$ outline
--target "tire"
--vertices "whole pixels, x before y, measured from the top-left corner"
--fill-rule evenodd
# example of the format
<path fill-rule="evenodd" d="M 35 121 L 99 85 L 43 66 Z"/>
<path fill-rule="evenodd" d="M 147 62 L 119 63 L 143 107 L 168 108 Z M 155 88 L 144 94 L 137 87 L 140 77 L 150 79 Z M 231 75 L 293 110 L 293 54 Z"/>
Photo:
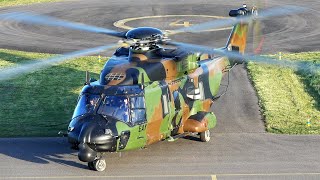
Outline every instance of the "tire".
<path fill-rule="evenodd" d="M 210 140 L 210 131 L 208 130 L 205 131 L 200 133 L 200 140 L 203 142 L 209 142 Z"/>
<path fill-rule="evenodd" d="M 101 172 L 105 170 L 106 168 L 106 163 L 105 159 L 96 159 L 98 160 L 94 160 L 93 163 L 94 170 L 95 170 L 99 172 Z"/>

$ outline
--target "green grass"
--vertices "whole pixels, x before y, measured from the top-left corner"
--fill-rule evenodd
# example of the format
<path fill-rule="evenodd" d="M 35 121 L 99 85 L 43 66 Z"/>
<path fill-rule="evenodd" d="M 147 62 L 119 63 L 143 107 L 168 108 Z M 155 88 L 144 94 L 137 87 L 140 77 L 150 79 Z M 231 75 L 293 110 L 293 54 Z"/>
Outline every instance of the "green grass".
<path fill-rule="evenodd" d="M 37 3 L 48 2 L 63 1 L 61 0 L 0 0 L 0 8 L 3 7 L 12 6 L 25 5 Z"/>
<path fill-rule="evenodd" d="M 99 78 L 98 74 L 102 68 L 105 62 L 99 62 L 97 57 L 86 57 L 77 59 L 33 73 L 21 76 L 13 80 L 0 82 L 0 90 L 1 94 L 0 99 L 0 137 L 25 136 L 57 136 L 58 130 L 66 130 L 69 121 L 75 106 L 77 98 L 85 80 L 85 71 L 89 70 L 93 78 Z M 51 56 L 47 54 L 29 53 L 17 51 L 0 49 L 0 68 L 7 67 L 15 64 Z"/>
<path fill-rule="evenodd" d="M 269 65 L 260 65 L 253 63 L 248 63 L 248 70 L 258 94 L 260 106 L 262 108 L 266 123 L 266 128 L 268 132 L 276 133 L 295 134 L 320 134 L 320 71 L 316 74 L 312 74 L 304 72 L 297 72 L 287 68 L 281 68 Z M 300 61 L 307 61 L 316 63 L 320 63 L 320 52 L 305 52 L 307 53 L 283 54 L 283 59 L 294 59 Z M 310 118 L 311 126 L 307 126 L 308 119 Z"/>

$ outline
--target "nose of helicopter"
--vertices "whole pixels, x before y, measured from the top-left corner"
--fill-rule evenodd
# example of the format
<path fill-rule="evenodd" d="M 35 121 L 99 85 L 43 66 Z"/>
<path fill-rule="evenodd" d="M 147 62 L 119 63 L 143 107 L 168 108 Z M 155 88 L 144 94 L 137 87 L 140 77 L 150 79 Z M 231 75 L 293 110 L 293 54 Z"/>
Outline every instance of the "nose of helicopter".
<path fill-rule="evenodd" d="M 84 143 L 80 144 L 79 143 L 79 148 L 78 157 L 80 161 L 87 162 L 91 162 L 95 160 L 97 156 L 97 152 L 93 150 L 93 149 L 88 146 L 88 144 Z"/>
<path fill-rule="evenodd" d="M 72 144 L 78 144 L 79 152 L 78 156 L 79 160 L 86 162 L 92 162 L 96 157 L 98 152 L 112 152 L 116 150 L 116 137 L 112 135 L 112 130 L 108 128 L 107 121 L 105 118 L 99 115 L 92 115 L 85 117 L 80 128 L 79 126 L 80 131 L 72 130 L 74 131 L 69 131 L 68 136 L 69 142 Z"/>
<path fill-rule="evenodd" d="M 79 147 L 79 151 L 78 156 L 79 160 L 85 162 L 91 162 L 95 160 L 97 156 L 98 153 L 105 152 L 110 152 L 115 151 L 116 145 L 116 139 L 114 138 L 110 135 L 101 135 L 96 137 L 96 139 L 89 142 L 83 143 L 85 142 L 81 142 L 78 147 Z"/>

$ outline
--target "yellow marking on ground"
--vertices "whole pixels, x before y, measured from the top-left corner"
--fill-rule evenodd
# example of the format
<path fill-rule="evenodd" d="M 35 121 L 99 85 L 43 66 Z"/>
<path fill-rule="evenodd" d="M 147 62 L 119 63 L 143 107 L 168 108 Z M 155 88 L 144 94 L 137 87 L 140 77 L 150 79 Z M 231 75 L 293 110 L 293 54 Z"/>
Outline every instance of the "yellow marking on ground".
<path fill-rule="evenodd" d="M 82 178 L 80 179 L 89 178 L 157 178 L 161 177 L 165 178 L 172 177 L 211 177 L 212 179 L 213 180 L 217 180 L 217 176 L 284 176 L 289 175 L 293 176 L 310 175 L 320 175 L 320 171 L 319 173 L 274 173 L 266 174 L 260 173 L 262 174 L 256 173 L 258 174 L 216 174 L 214 175 L 206 174 L 178 175 L 146 175 L 118 176 L 54 176 L 50 176 L 26 177 L 23 176 L 19 177 L 0 177 L 0 179 L 73 179 Z"/>
<path fill-rule="evenodd" d="M 211 175 L 211 179 L 213 180 L 217 180 L 217 176 L 215 175 Z"/>
<path fill-rule="evenodd" d="M 114 23 L 113 25 L 116 27 L 125 29 L 129 30 L 135 27 L 131 27 L 125 24 L 127 23 L 127 22 L 139 20 L 146 19 L 160 18 L 175 17 L 202 17 L 206 18 L 223 19 L 227 19 L 228 17 L 219 16 L 201 15 L 160 15 L 156 16 L 148 16 L 136 17 L 123 19 L 115 22 Z M 226 27 L 224 28 L 220 28 L 205 30 L 199 32 L 202 32 L 218 31 L 232 29 L 232 27 Z M 164 30 L 170 33 L 171 32 L 175 33 L 174 32 L 174 30 Z M 185 25 L 187 25 L 186 23 Z"/>
<path fill-rule="evenodd" d="M 169 26 L 181 26 L 188 27 L 192 25 L 194 25 L 189 22 L 190 21 L 185 21 L 182 23 L 178 23 L 184 20 L 177 20 L 177 21 L 170 23 Z"/>

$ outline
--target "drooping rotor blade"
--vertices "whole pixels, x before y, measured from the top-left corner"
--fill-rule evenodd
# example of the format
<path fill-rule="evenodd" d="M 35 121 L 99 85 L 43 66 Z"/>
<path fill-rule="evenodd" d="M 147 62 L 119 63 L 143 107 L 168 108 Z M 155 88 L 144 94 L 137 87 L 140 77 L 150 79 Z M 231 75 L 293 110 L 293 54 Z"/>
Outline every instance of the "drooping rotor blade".
<path fill-rule="evenodd" d="M 279 16 L 294 14 L 302 12 L 306 10 L 306 8 L 294 6 L 283 6 L 279 7 L 275 7 L 262 11 L 260 11 L 258 15 L 246 16 L 242 16 L 235 18 L 225 19 L 221 19 L 213 21 L 211 21 L 192 26 L 179 29 L 173 31 L 173 34 L 184 32 L 197 32 L 206 30 L 211 29 L 220 28 L 232 25 L 237 23 L 244 22 L 249 22 L 253 19 L 255 18 L 262 19 Z"/>
<path fill-rule="evenodd" d="M 254 54 L 260 54 L 262 51 L 262 47 L 264 42 L 264 38 L 265 38 L 262 33 L 261 22 L 259 19 L 258 20 L 254 20 L 252 23 L 252 28 L 253 44 L 253 50 Z"/>
<path fill-rule="evenodd" d="M 263 46 L 265 39 L 265 37 L 262 32 L 262 28 L 263 24 L 261 19 L 253 19 L 249 25 L 251 25 L 252 35 L 253 39 L 252 48 L 254 54 L 260 54 L 262 51 Z M 255 0 L 254 3 L 255 4 L 254 7 L 259 11 L 260 9 L 264 9 L 266 6 L 266 1 L 264 0 Z"/>
<path fill-rule="evenodd" d="M 0 19 L 11 20 L 16 21 L 20 21 L 27 24 L 34 24 L 51 26 L 56 27 L 63 27 L 82 31 L 89 32 L 105 34 L 112 36 L 123 38 L 125 37 L 125 33 L 112 30 L 104 28 L 88 25 L 83 24 L 79 23 L 71 22 L 65 20 L 61 20 L 56 18 L 51 17 L 42 15 L 36 15 L 31 13 L 23 12 L 12 12 L 10 13 L 0 14 Z"/>
<path fill-rule="evenodd" d="M 201 52 L 210 54 L 214 54 L 224 56 L 235 59 L 240 59 L 245 61 L 248 62 L 250 61 L 264 64 L 268 64 L 291 68 L 295 70 L 298 70 L 314 74 L 320 72 L 320 64 L 310 63 L 312 62 L 306 62 L 286 60 L 279 60 L 271 59 L 270 57 L 254 55 L 242 55 L 237 52 L 232 51 L 228 51 L 228 50 L 224 48 L 222 49 L 215 49 L 205 46 L 191 44 L 178 42 L 170 42 L 166 44 L 170 45 L 177 46 L 189 51 L 194 52 Z"/>
<path fill-rule="evenodd" d="M 110 45 L 108 45 L 82 50 L 64 54 L 63 55 L 59 55 L 51 58 L 38 60 L 23 64 L 20 64 L 16 66 L 2 69 L 0 69 L 0 81 L 3 80 L 7 80 L 21 75 L 52 66 L 53 65 L 64 62 L 71 59 L 94 54 L 116 47 L 118 46 L 114 44 Z"/>

